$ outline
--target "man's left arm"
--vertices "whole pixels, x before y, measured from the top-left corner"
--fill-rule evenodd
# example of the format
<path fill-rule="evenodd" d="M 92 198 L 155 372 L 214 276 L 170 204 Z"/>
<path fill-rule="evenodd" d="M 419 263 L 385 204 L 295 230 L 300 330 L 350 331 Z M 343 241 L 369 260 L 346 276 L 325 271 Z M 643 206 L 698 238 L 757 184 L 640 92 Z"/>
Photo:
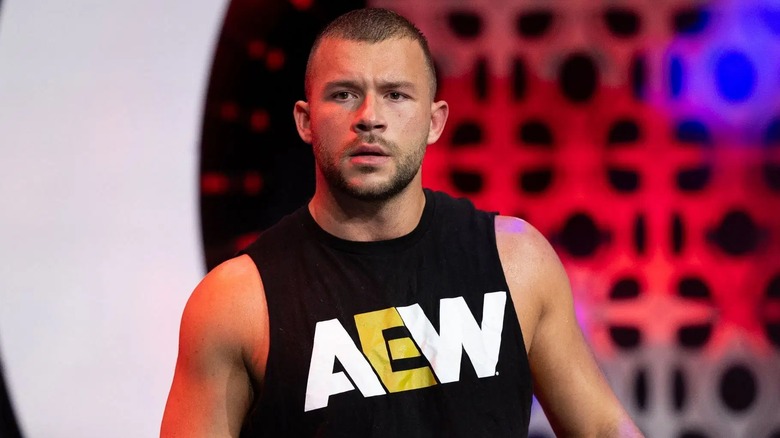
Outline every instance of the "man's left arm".
<path fill-rule="evenodd" d="M 496 221 L 498 247 L 507 280 L 525 339 L 534 385 L 534 391 L 557 435 L 571 437 L 641 437 L 642 435 L 616 397 L 598 367 L 583 337 L 575 317 L 572 295 L 567 275 L 559 259 L 545 238 L 529 224 L 516 218 L 498 217 Z"/>

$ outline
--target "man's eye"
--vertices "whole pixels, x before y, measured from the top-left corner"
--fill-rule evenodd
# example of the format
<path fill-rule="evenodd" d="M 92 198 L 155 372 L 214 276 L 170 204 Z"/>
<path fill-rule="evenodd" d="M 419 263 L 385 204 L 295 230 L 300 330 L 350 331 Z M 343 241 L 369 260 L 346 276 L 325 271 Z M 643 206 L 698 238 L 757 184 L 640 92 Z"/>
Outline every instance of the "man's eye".
<path fill-rule="evenodd" d="M 390 92 L 392 93 L 388 93 L 388 97 L 392 100 L 400 100 L 404 98 L 405 97 L 402 93 L 396 92 Z"/>
<path fill-rule="evenodd" d="M 353 95 L 349 92 L 343 91 L 342 92 L 338 92 L 333 95 L 334 98 L 338 100 L 347 100 Z"/>

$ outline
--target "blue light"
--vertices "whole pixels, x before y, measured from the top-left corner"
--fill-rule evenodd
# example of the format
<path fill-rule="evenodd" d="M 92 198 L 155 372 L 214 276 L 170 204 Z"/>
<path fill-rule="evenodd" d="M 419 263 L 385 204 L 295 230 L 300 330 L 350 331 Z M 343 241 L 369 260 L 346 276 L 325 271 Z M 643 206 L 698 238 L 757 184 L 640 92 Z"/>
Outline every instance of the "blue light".
<path fill-rule="evenodd" d="M 676 132 L 676 136 L 679 141 L 684 143 L 697 144 L 704 146 L 711 144 L 711 137 L 707 126 L 702 122 L 695 120 L 687 120 L 680 123 L 677 127 Z"/>
<path fill-rule="evenodd" d="M 765 145 L 769 147 L 773 146 L 780 145 L 780 118 L 775 118 L 769 125 L 766 130 L 764 139 Z"/>
<path fill-rule="evenodd" d="M 677 32 L 683 35 L 695 35 L 701 33 L 706 28 L 710 21 L 710 11 L 698 8 L 692 8 L 687 10 L 683 10 L 677 13 L 674 18 L 674 27 Z"/>
<path fill-rule="evenodd" d="M 716 62 L 715 71 L 717 89 L 722 97 L 726 100 L 735 103 L 744 101 L 751 97 L 755 88 L 757 73 L 750 59 L 744 54 L 738 51 L 727 51 L 720 55 Z"/>
<path fill-rule="evenodd" d="M 780 35 L 780 8 L 775 8 L 765 7 L 760 10 L 760 15 L 764 22 L 771 31 L 776 35 Z"/>
<path fill-rule="evenodd" d="M 780 0 L 712 0 L 693 7 L 678 9 L 672 12 L 675 37 L 664 51 L 663 80 L 659 104 L 667 105 L 676 118 L 699 120 L 719 135 L 727 132 L 738 135 L 742 138 L 756 138 L 757 132 L 769 117 L 778 117 L 777 103 L 780 99 L 778 75 L 780 69 Z M 693 128 L 685 126 L 683 138 L 702 138 Z"/>
<path fill-rule="evenodd" d="M 676 56 L 671 59 L 670 64 L 670 88 L 671 96 L 675 98 L 679 97 L 681 93 L 683 85 L 683 67 L 681 59 Z"/>

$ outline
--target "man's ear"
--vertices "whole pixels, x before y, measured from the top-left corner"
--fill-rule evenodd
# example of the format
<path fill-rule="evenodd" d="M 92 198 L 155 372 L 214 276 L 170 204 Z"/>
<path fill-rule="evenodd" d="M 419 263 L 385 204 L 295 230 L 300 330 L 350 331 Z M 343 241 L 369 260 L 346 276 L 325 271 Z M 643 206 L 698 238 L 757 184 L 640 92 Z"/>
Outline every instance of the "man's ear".
<path fill-rule="evenodd" d="M 294 106 L 293 115 L 299 135 L 304 142 L 310 145 L 312 141 L 311 132 L 311 123 L 308 103 L 304 101 L 297 101 Z"/>
<path fill-rule="evenodd" d="M 431 122 L 427 140 L 427 144 L 433 144 L 438 140 L 442 133 L 447 121 L 449 110 L 447 102 L 442 100 L 438 102 L 433 102 L 431 108 Z"/>

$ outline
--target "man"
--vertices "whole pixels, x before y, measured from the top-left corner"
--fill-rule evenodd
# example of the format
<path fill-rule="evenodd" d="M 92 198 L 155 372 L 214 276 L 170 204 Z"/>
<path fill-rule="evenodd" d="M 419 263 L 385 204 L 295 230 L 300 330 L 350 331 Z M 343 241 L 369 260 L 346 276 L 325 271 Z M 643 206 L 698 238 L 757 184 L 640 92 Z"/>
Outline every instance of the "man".
<path fill-rule="evenodd" d="M 420 170 L 425 148 L 439 138 L 447 120 L 448 104 L 434 101 L 436 79 L 426 40 L 410 22 L 388 10 L 368 9 L 349 12 L 335 21 L 318 37 L 310 54 L 306 77 L 306 100 L 295 103 L 294 116 L 301 139 L 313 145 L 316 162 L 316 192 L 310 203 L 267 231 L 241 255 L 212 270 L 191 295 L 182 317 L 179 356 L 162 426 L 163 436 L 457 436 L 472 437 L 527 436 L 532 384 L 558 436 L 641 436 L 600 374 L 576 324 L 567 276 L 554 252 L 544 238 L 525 221 L 476 211 L 470 203 L 422 189 Z"/>

